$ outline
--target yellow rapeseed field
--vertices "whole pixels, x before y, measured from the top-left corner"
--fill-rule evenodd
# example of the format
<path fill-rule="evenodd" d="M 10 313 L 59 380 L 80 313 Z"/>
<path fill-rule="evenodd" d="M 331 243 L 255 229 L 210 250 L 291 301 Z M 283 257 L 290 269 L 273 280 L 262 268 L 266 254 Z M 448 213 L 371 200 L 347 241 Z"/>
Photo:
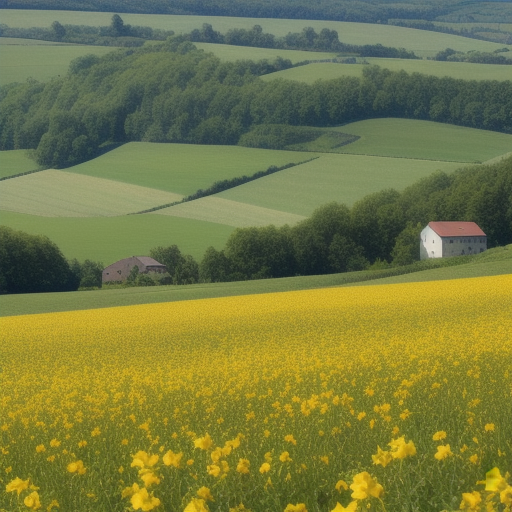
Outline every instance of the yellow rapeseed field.
<path fill-rule="evenodd" d="M 196 512 L 331 512 L 381 510 L 389 512 L 512 511 L 512 397 L 512 279 L 511 275 L 435 282 L 328 289 L 2 318 L 0 322 L 0 434 L 0 510 L 79 512 L 127 511 Z"/>

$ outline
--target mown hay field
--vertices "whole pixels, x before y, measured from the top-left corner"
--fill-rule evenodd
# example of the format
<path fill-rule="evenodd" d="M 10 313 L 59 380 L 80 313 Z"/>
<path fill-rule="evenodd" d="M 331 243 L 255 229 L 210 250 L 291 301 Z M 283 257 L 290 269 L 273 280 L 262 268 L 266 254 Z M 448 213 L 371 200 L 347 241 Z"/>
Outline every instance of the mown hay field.
<path fill-rule="evenodd" d="M 350 44 L 362 45 L 369 44 L 381 44 L 385 46 L 400 47 L 415 51 L 419 57 L 433 56 L 438 52 L 447 48 L 466 52 L 472 50 L 492 52 L 497 49 L 505 47 L 512 49 L 512 45 L 507 45 L 446 34 L 380 24 L 371 24 L 317 20 L 300 20 L 258 18 L 198 16 L 128 14 L 122 13 L 124 23 L 174 31 L 178 33 L 187 33 L 194 29 L 201 28 L 204 23 L 211 24 L 215 30 L 224 33 L 233 28 L 251 28 L 258 23 L 265 32 L 284 37 L 289 32 L 301 32 L 304 27 L 313 27 L 318 33 L 323 27 L 338 31 L 340 41 Z M 38 26 L 49 27 L 56 20 L 63 24 L 105 26 L 110 24 L 112 13 L 79 12 L 71 11 L 49 11 L 2 9 L 2 22 L 11 27 L 26 27 Z"/>
<path fill-rule="evenodd" d="M 0 210 L 49 217 L 91 217 L 124 215 L 181 200 L 181 195 L 141 186 L 133 185 L 111 180 L 57 170 L 50 169 L 0 182 Z"/>
<path fill-rule="evenodd" d="M 504 276 L 413 284 L 332 289 L 1 318 L 2 462 L 0 508 L 9 510 L 33 508 L 88 511 L 109 510 L 237 511 L 404 511 L 479 510 L 478 504 L 493 503 L 485 510 L 510 511 L 512 488 L 506 470 L 512 468 L 512 312 L 512 276 Z"/>
<path fill-rule="evenodd" d="M 151 248 L 176 244 L 184 254 L 190 254 L 196 259 L 200 261 L 209 245 L 219 250 L 223 248 L 227 239 L 234 229 L 233 227 L 211 222 L 161 215 L 127 215 L 111 217 L 48 217 L 1 211 L 0 216 L 1 224 L 30 234 L 47 236 L 57 245 L 67 259 L 77 258 L 81 261 L 87 259 L 102 262 L 105 266 L 131 255 L 147 255 Z"/>
<path fill-rule="evenodd" d="M 67 169 L 67 171 L 149 187 L 184 195 L 190 195 L 198 190 L 210 187 L 214 182 L 253 174 L 260 171 L 265 171 L 272 165 L 280 167 L 290 163 L 298 163 L 316 157 L 315 153 L 282 151 L 258 149 L 235 146 L 196 145 L 188 144 L 165 144 L 138 142 L 130 142 L 99 157 L 79 165 Z"/>
<path fill-rule="evenodd" d="M 427 60 L 370 58 L 364 58 L 367 63 L 394 71 L 403 70 L 410 74 L 415 72 L 440 77 L 448 77 L 466 80 L 510 80 L 511 71 L 507 65 L 480 64 L 461 62 L 447 62 Z M 329 80 L 347 76 L 354 77 L 361 77 L 366 65 L 361 63 L 352 64 L 323 63 L 313 63 L 280 71 L 263 76 L 262 80 L 269 81 L 276 79 L 289 79 L 311 84 L 318 80 Z M 223 59 L 222 52 L 213 51 L 218 56 Z M 317 59 L 314 55 L 310 55 L 309 60 Z"/>
<path fill-rule="evenodd" d="M 34 79 L 38 81 L 45 82 L 54 77 L 67 74 L 70 62 L 78 57 L 90 54 L 101 56 L 116 50 L 115 48 L 109 47 L 78 45 L 67 45 L 55 43 L 51 45 L 44 41 L 39 44 L 26 44 L 24 39 L 18 39 L 24 44 L 12 44 L 16 39 L 9 38 L 8 45 L 0 37 L 0 86 L 14 82 L 24 82 L 28 79 Z"/>

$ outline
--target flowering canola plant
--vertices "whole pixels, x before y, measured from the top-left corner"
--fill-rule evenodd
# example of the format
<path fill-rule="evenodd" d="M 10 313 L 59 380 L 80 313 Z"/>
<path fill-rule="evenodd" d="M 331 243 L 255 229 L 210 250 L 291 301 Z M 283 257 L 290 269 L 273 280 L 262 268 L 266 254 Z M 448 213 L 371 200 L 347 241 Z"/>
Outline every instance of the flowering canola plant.
<path fill-rule="evenodd" d="M 512 276 L 500 276 L 448 281 L 326 289 L 0 318 L 0 434 L 0 510 L 161 511 L 274 511 L 331 512 L 372 510 L 437 512 L 462 510 L 503 512 L 512 510 L 512 395 Z"/>

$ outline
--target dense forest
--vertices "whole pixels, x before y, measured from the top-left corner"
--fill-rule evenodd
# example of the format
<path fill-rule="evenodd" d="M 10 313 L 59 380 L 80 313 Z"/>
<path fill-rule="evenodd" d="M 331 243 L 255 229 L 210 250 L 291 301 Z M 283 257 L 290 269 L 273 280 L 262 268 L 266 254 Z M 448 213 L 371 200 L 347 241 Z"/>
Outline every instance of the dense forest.
<path fill-rule="evenodd" d="M 429 120 L 512 133 L 512 81 L 468 81 L 391 71 L 374 66 L 365 67 L 362 78 L 348 77 L 308 84 L 282 80 L 265 82 L 258 76 L 289 67 L 290 63 L 284 60 L 224 62 L 210 54 L 197 50 L 191 42 L 172 36 L 167 41 L 136 49 L 118 50 L 102 57 L 90 55 L 72 61 L 68 75 L 43 83 L 32 81 L 21 84 L 10 84 L 0 88 L 0 150 L 33 148 L 39 165 L 63 168 L 91 158 L 107 143 L 132 141 L 177 142 L 208 144 L 237 144 L 242 136 L 258 125 L 277 124 L 318 127 L 336 126 L 356 120 L 379 117 L 397 117 Z"/>
<path fill-rule="evenodd" d="M 435 20 L 459 22 L 481 21 L 503 23 L 512 22 L 512 11 L 509 0 L 428 0 L 396 0 L 392 2 L 385 0 L 319 0 L 312 2 L 305 0 L 211 0 L 207 2 L 200 0 L 148 0 L 142 2 L 135 0 L 89 0 L 85 2 L 81 0 L 0 0 L 0 8 L 23 9 L 48 9 L 67 10 L 170 14 L 178 14 L 272 18 L 317 19 L 374 23 L 386 23 L 390 20 Z"/>

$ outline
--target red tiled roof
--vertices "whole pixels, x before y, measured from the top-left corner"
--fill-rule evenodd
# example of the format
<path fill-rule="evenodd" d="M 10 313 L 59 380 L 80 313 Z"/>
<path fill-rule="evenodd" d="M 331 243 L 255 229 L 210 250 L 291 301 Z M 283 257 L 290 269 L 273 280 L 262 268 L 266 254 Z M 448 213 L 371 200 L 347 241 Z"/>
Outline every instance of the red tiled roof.
<path fill-rule="evenodd" d="M 430 222 L 428 226 L 441 237 L 470 236 L 486 236 L 486 235 L 475 222 L 439 221 L 437 222 Z"/>

